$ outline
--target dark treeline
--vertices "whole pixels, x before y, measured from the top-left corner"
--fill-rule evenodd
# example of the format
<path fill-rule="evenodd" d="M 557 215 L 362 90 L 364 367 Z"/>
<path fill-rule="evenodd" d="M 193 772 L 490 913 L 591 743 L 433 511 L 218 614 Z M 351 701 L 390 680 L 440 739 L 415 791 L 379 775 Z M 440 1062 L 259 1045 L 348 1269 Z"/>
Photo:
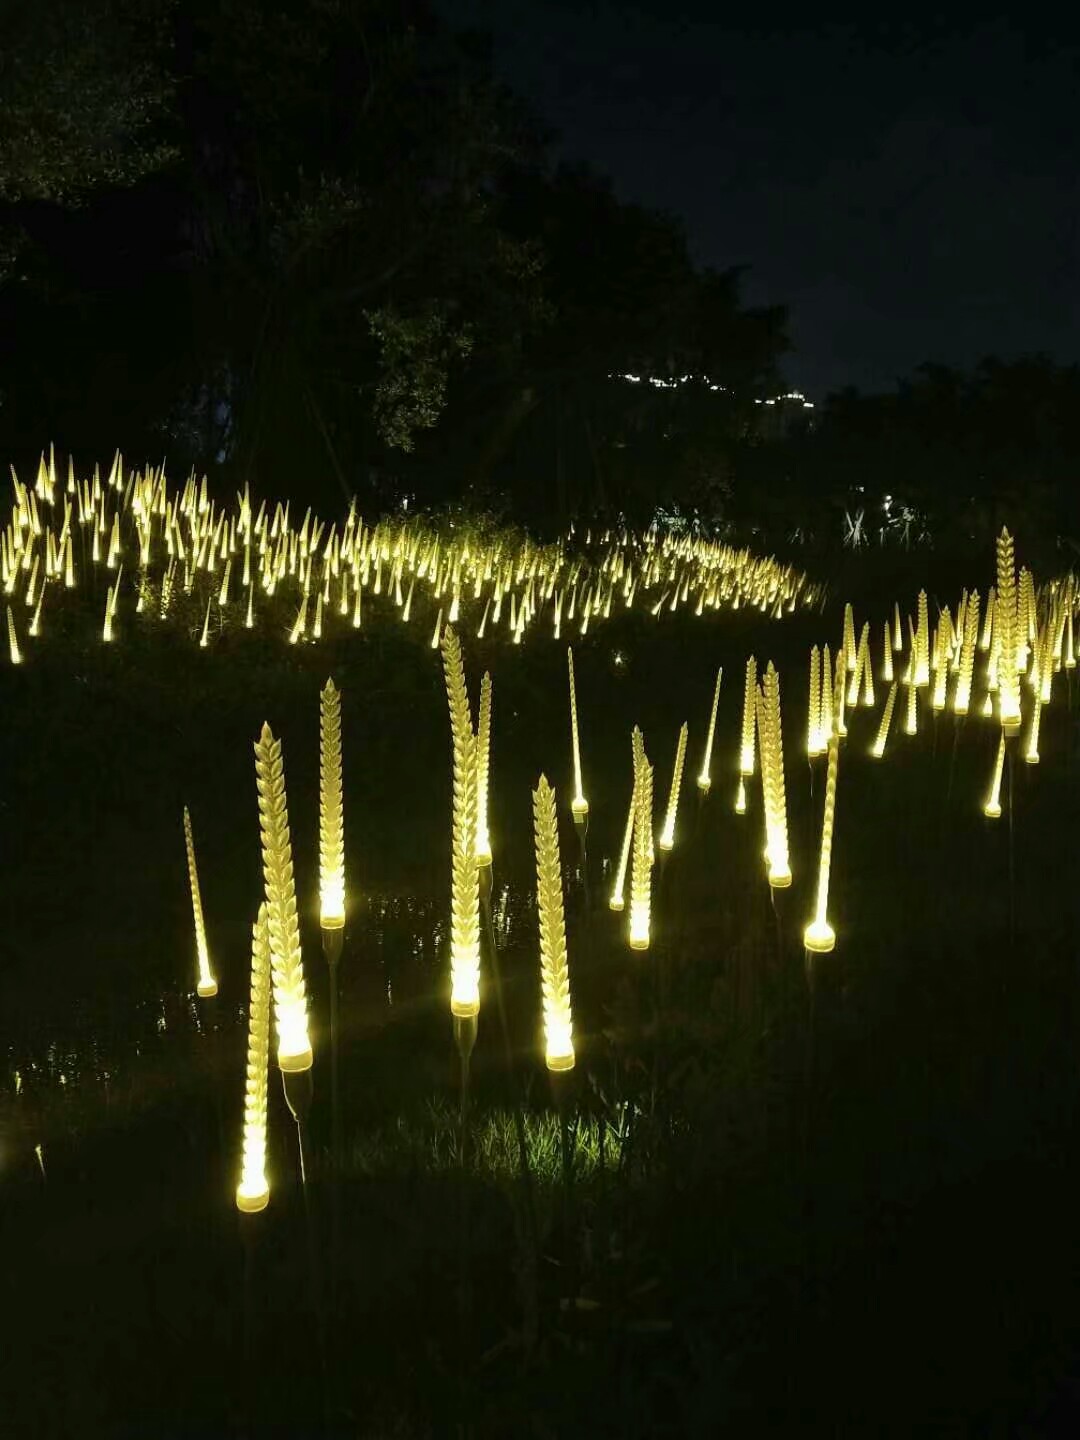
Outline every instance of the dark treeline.
<path fill-rule="evenodd" d="M 646 519 L 660 506 L 734 524 L 741 533 L 828 550 L 855 526 L 875 543 L 983 539 L 1006 514 L 1045 534 L 1080 535 L 1073 480 L 1080 455 L 1078 375 L 1040 360 L 984 364 L 970 376 L 928 367 L 890 396 L 837 395 L 816 410 L 816 427 L 769 439 L 756 403 L 783 387 L 778 369 L 788 345 L 784 307 L 750 308 L 740 298 L 740 273 L 695 267 L 679 220 L 620 201 L 600 175 L 554 164 L 552 137 L 494 74 L 484 36 L 454 34 L 427 0 L 46 0 L 0 0 L 0 429 L 5 459 L 30 466 L 48 440 L 83 465 L 121 448 L 133 463 L 165 457 L 174 476 L 193 468 L 332 507 L 352 493 L 368 508 L 407 494 L 422 505 L 468 502 L 543 528 L 595 513 Z"/>

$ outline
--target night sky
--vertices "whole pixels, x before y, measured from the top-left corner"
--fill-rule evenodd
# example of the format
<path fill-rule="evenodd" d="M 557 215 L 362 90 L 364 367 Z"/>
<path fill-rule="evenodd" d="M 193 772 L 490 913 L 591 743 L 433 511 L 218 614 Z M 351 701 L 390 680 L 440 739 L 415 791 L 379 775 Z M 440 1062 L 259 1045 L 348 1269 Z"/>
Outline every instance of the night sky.
<path fill-rule="evenodd" d="M 847 384 L 884 389 L 925 359 L 968 365 L 988 352 L 1007 357 L 1042 349 L 1065 363 L 1080 359 L 1080 27 L 1075 19 L 1023 13 L 966 23 L 882 25 L 821 20 L 821 11 L 746 6 L 761 19 L 713 19 L 723 6 L 642 0 L 443 0 L 451 20 L 493 32 L 497 70 L 560 133 L 562 156 L 587 160 L 611 176 L 621 197 L 682 215 L 696 259 L 713 266 L 748 265 L 745 293 L 751 303 L 789 303 L 795 352 L 785 362 L 786 377 L 813 397 Z"/>

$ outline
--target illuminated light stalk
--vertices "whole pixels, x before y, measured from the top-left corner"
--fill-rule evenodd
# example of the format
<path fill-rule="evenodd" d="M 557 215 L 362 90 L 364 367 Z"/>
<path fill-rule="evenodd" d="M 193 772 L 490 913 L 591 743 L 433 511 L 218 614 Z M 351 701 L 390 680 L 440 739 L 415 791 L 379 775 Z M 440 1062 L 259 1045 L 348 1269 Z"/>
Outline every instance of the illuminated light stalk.
<path fill-rule="evenodd" d="M 890 687 L 883 710 L 878 732 L 870 753 L 873 758 L 883 758 L 892 718 L 898 686 L 894 679 Z"/>
<path fill-rule="evenodd" d="M 761 756 L 767 840 L 766 853 L 770 888 L 787 888 L 792 882 L 788 845 L 779 682 L 778 675 L 771 661 L 767 667 L 759 700 L 759 744 Z"/>
<path fill-rule="evenodd" d="M 269 1199 L 269 1185 L 266 1177 L 268 1068 L 271 974 L 271 954 L 266 902 L 260 906 L 258 917 L 252 928 L 252 956 L 240 1182 L 236 1190 L 236 1206 L 243 1213 L 257 1213 L 266 1207 Z"/>
<path fill-rule="evenodd" d="M 1006 735 L 1002 728 L 999 743 L 989 796 L 983 807 L 984 815 L 992 819 L 1000 818 L 1002 811 L 1000 800 L 1000 795 L 1005 755 Z"/>
<path fill-rule="evenodd" d="M 442 621 L 443 611 L 441 606 L 437 613 L 436 619 L 431 641 L 431 648 L 436 650 L 440 648 L 442 631 Z"/>
<path fill-rule="evenodd" d="M 907 709 L 905 727 L 905 733 L 910 736 L 915 736 L 917 732 L 917 690 L 913 678 L 907 683 Z"/>
<path fill-rule="evenodd" d="M 1006 735 L 1016 734 L 1020 730 L 1021 720 L 1018 668 L 1017 605 L 1013 540 L 1004 527 L 996 544 L 997 584 L 995 607 L 995 629 L 999 635 L 997 676 L 998 682 L 998 712 L 1001 725 Z"/>
<path fill-rule="evenodd" d="M 492 864 L 492 854 L 488 823 L 490 739 L 492 703 L 492 685 L 490 673 L 485 672 L 481 681 L 476 740 L 477 813 L 476 832 L 476 858 L 479 866 L 486 867 Z"/>
<path fill-rule="evenodd" d="M 625 904 L 625 883 L 633 833 L 637 800 L 635 770 L 635 777 L 631 792 L 619 861 L 608 906 L 612 911 L 621 912 Z"/>
<path fill-rule="evenodd" d="M 651 872 L 653 860 L 652 815 L 653 789 L 653 768 L 646 759 L 640 731 L 635 730 L 636 763 L 635 772 L 635 786 L 636 804 L 632 845 L 631 894 L 629 933 L 629 947 L 637 951 L 646 951 L 650 944 L 651 912 Z"/>
<path fill-rule="evenodd" d="M 845 605 L 843 628 L 843 650 L 847 658 L 847 669 L 849 674 L 855 673 L 857 665 L 857 649 L 855 636 L 853 606 L 849 603 Z"/>
<path fill-rule="evenodd" d="M 865 622 L 863 628 L 860 641 L 860 660 L 862 680 L 862 705 L 866 708 L 872 708 L 875 703 L 869 633 L 869 622 Z"/>
<path fill-rule="evenodd" d="M 833 692 L 832 723 L 831 733 L 843 739 L 848 734 L 845 715 L 846 705 L 846 674 L 845 651 L 841 649 L 836 658 Z"/>
<path fill-rule="evenodd" d="M 820 652 L 816 645 L 811 649 L 810 662 L 807 738 L 807 755 L 813 759 L 822 752 L 820 732 L 821 698 L 821 685 Z"/>
<path fill-rule="evenodd" d="M 17 666 L 23 662 L 18 642 L 14 618 L 10 605 L 6 605 L 10 663 Z"/>
<path fill-rule="evenodd" d="M 1041 715 L 1043 704 L 1041 693 L 1037 693 L 1034 698 L 1024 755 L 1025 763 L 1030 764 L 1038 764 L 1040 760 L 1038 747 Z"/>
<path fill-rule="evenodd" d="M 980 599 L 978 591 L 973 591 L 969 598 L 960 648 L 958 677 L 954 697 L 954 715 L 965 716 L 969 713 L 975 657 L 978 640 Z"/>
<path fill-rule="evenodd" d="M 889 626 L 888 621 L 884 621 L 882 679 L 884 683 L 892 683 L 894 676 L 894 671 Z"/>
<path fill-rule="evenodd" d="M 996 591 L 994 587 L 990 587 L 987 599 L 987 606 L 984 618 L 979 645 L 980 651 L 987 652 L 990 647 L 995 616 L 996 602 Z"/>
<path fill-rule="evenodd" d="M 812 953 L 829 953 L 835 947 L 835 933 L 827 918 L 827 912 L 838 773 L 839 743 L 834 736 L 829 742 L 827 774 L 815 915 L 804 931 L 804 947 Z"/>
<path fill-rule="evenodd" d="M 748 777 L 754 775 L 755 761 L 755 743 L 756 709 L 755 699 L 757 682 L 756 658 L 752 656 L 747 660 L 744 695 L 739 771 L 741 776 Z"/>
<path fill-rule="evenodd" d="M 533 800 L 542 1001 L 545 1039 L 545 1059 L 548 1070 L 565 1071 L 573 1068 L 575 1062 L 561 872 L 557 827 L 555 795 L 545 776 L 541 775 Z"/>
<path fill-rule="evenodd" d="M 709 721 L 705 750 L 701 770 L 697 778 L 697 785 L 702 792 L 707 793 L 711 786 L 711 759 L 723 669 L 721 665 L 718 669 Z"/>
<path fill-rule="evenodd" d="M 583 818 L 588 814 L 589 806 L 583 790 L 576 695 L 575 675 L 572 648 L 567 647 L 569 686 L 572 750 L 575 791 L 571 806 L 572 812 L 575 818 Z"/>
<path fill-rule="evenodd" d="M 320 843 L 319 847 L 320 925 L 323 930 L 341 929 L 345 922 L 345 900 L 342 754 L 340 694 L 329 677 L 320 695 Z"/>
<path fill-rule="evenodd" d="M 894 602 L 893 633 L 893 649 L 895 653 L 900 653 L 903 648 L 903 633 L 901 621 L 901 617 L 898 603 Z"/>
<path fill-rule="evenodd" d="M 477 1016 L 480 1008 L 479 875 L 476 854 L 476 750 L 460 644 L 454 629 L 448 625 L 443 633 L 442 650 L 451 726 L 453 771 L 452 859 L 451 878 L 451 1013 L 459 1019 Z"/>
<path fill-rule="evenodd" d="M 307 1000 L 300 943 L 282 751 L 269 726 L 265 722 L 254 748 L 267 920 L 270 940 L 272 979 L 276 1024 L 278 1065 L 282 1072 L 301 1072 L 311 1068 L 313 1058 L 308 1028 Z"/>
<path fill-rule="evenodd" d="M 674 848 L 676 822 L 688 735 L 688 723 L 684 722 L 678 737 L 667 810 L 664 824 L 657 844 L 662 851 L 669 852 Z"/>
<path fill-rule="evenodd" d="M 928 601 L 926 591 L 921 589 L 918 596 L 917 621 L 914 649 L 914 682 L 917 689 L 929 685 L 930 678 L 929 655 L 929 632 Z"/>
<path fill-rule="evenodd" d="M 189 811 L 185 805 L 183 813 L 183 823 L 196 944 L 197 972 L 197 994 L 205 998 L 217 995 L 218 986 L 212 971 L 208 951 L 191 822 Z"/>
<path fill-rule="evenodd" d="M 736 814 L 741 815 L 746 814 L 747 808 L 747 803 L 745 783 L 744 778 L 740 775 L 737 787 L 734 809 Z"/>
<path fill-rule="evenodd" d="M 207 603 L 202 630 L 199 643 L 200 648 L 207 648 L 208 644 L 208 629 L 210 613 L 211 598 L 208 598 Z"/>

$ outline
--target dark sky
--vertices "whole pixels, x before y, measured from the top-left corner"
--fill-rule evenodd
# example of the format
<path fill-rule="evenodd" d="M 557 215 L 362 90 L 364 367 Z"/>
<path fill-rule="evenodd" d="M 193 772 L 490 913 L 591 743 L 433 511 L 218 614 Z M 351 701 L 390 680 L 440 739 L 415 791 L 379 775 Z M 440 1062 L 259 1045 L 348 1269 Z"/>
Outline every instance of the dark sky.
<path fill-rule="evenodd" d="M 620 196 L 682 215 L 696 259 L 718 267 L 747 264 L 746 299 L 789 303 L 795 352 L 786 363 L 788 379 L 814 397 L 845 384 L 885 388 L 926 358 L 964 364 L 991 352 L 1008 356 L 1042 349 L 1067 362 L 1080 359 L 1080 26 L 1065 5 L 1058 20 L 1029 11 L 960 23 L 823 21 L 813 7 L 742 6 L 754 19 L 716 19 L 725 6 L 641 0 L 443 0 L 452 20 L 492 31 L 499 73 L 561 134 L 563 155 L 589 161 L 613 178 Z"/>

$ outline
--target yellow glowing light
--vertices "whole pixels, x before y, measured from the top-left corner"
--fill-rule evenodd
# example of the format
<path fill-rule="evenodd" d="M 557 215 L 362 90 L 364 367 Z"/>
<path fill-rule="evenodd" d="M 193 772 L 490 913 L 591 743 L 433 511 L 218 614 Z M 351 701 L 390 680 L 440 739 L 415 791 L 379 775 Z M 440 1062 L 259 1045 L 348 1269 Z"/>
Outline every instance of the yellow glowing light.
<path fill-rule="evenodd" d="M 804 947 L 813 953 L 828 953 L 835 947 L 835 933 L 827 918 L 827 911 L 838 770 L 839 743 L 837 737 L 831 737 L 828 748 L 828 764 L 815 915 L 804 931 Z M 889 695 L 895 693 L 895 686 Z"/>
<path fill-rule="evenodd" d="M 12 665 L 17 665 L 23 662 L 18 642 L 14 620 L 10 604 L 6 608 L 7 614 L 7 623 L 10 661 Z"/>
<path fill-rule="evenodd" d="M 619 860 L 609 904 L 611 911 L 622 912 L 625 902 L 625 882 L 635 818 L 637 797 L 636 792 L 636 771 L 635 773 L 635 783 L 632 787 L 627 817 Z"/>
<path fill-rule="evenodd" d="M 813 758 L 822 753 L 822 747 L 820 730 L 821 692 L 820 651 L 816 645 L 811 649 L 809 688 L 807 738 L 807 755 Z"/>
<path fill-rule="evenodd" d="M 1037 693 L 1034 699 L 1024 755 L 1025 762 L 1029 764 L 1038 764 L 1040 760 L 1038 745 L 1039 741 L 1040 721 L 1043 705 L 1041 694 Z"/>
<path fill-rule="evenodd" d="M 342 757 L 340 694 L 329 677 L 320 696 L 320 922 L 322 929 L 341 929 L 345 922 L 345 898 Z"/>
<path fill-rule="evenodd" d="M 907 683 L 907 708 L 905 726 L 905 733 L 910 736 L 916 735 L 918 719 L 917 700 L 917 690 L 913 678 Z"/>
<path fill-rule="evenodd" d="M 313 1059 L 309 1035 L 306 994 L 297 913 L 283 761 L 280 743 L 265 722 L 254 746 L 265 892 L 269 933 L 279 1067 L 284 1073 L 309 1070 Z"/>
<path fill-rule="evenodd" d="M 740 776 L 738 781 L 735 804 L 735 813 L 739 815 L 744 815 L 747 810 L 747 803 L 745 783 L 744 777 Z"/>
<path fill-rule="evenodd" d="M 669 800 L 664 825 L 657 843 L 661 850 L 671 851 L 674 846 L 676 822 L 688 735 L 688 723 L 684 723 L 679 733 L 669 795 Z"/>
<path fill-rule="evenodd" d="M 697 785 L 702 791 L 707 793 L 711 786 L 711 759 L 723 669 L 721 665 L 718 669 L 708 727 L 706 743 L 701 770 L 697 779 Z"/>
<path fill-rule="evenodd" d="M 271 966 L 271 953 L 267 908 L 264 902 L 252 930 L 252 955 L 247 1058 L 242 1139 L 241 1176 L 236 1192 L 236 1206 L 242 1213 L 255 1213 L 265 1208 L 269 1199 L 269 1185 L 266 1177 L 267 1107 Z"/>
<path fill-rule="evenodd" d="M 884 622 L 882 678 L 884 683 L 891 683 L 894 678 L 894 670 L 888 620 Z"/>
<path fill-rule="evenodd" d="M 451 1013 L 459 1019 L 478 1015 L 480 1002 L 479 985 L 480 956 L 479 937 L 479 874 L 476 855 L 476 746 L 472 725 L 460 644 L 454 629 L 448 625 L 443 632 L 442 649 L 452 735 L 453 773 L 452 866 L 451 877 Z"/>
<path fill-rule="evenodd" d="M 1002 812 L 1000 800 L 1001 785 L 1005 755 L 1006 736 L 1003 728 L 1000 736 L 989 797 L 983 807 L 984 814 L 989 818 L 1000 818 Z"/>
<path fill-rule="evenodd" d="M 878 732 L 870 753 L 873 758 L 883 758 L 892 718 L 897 692 L 897 683 L 894 679 L 891 685 L 885 703 Z"/>
<path fill-rule="evenodd" d="M 485 672 L 481 681 L 476 742 L 476 782 L 477 804 L 476 837 L 476 855 L 478 866 L 491 866 L 492 854 L 488 823 L 489 766 L 492 698 L 492 685 L 490 673 Z"/>
<path fill-rule="evenodd" d="M 754 775 L 755 757 L 755 741 L 757 670 L 755 657 L 751 656 L 747 661 L 745 681 L 739 769 L 741 776 L 748 777 Z"/>
<path fill-rule="evenodd" d="M 651 921 L 651 872 L 653 860 L 652 812 L 653 806 L 653 768 L 646 758 L 641 731 L 634 729 L 635 760 L 635 792 L 637 800 L 632 843 L 631 896 L 629 935 L 630 949 L 642 951 L 649 949 Z"/>
<path fill-rule="evenodd" d="M 202 630 L 199 643 L 201 648 L 207 648 L 208 644 L 208 627 L 209 623 L 211 599 L 208 597 Z"/>
<path fill-rule="evenodd" d="M 779 679 L 773 664 L 769 662 L 758 698 L 758 733 L 762 772 L 762 785 L 766 827 L 766 855 L 769 885 L 773 888 L 787 888 L 792 882 L 788 845 L 780 704 Z"/>
<path fill-rule="evenodd" d="M 575 676 L 572 648 L 567 649 L 568 665 L 572 748 L 575 791 L 571 806 L 572 813 L 577 818 L 582 818 L 588 814 L 589 806 L 583 791 L 576 695 Z"/>
<path fill-rule="evenodd" d="M 196 943 L 197 973 L 197 992 L 202 998 L 217 995 L 218 986 L 210 965 L 193 838 L 193 834 L 189 811 L 185 805 L 183 813 L 183 822 Z"/>
<path fill-rule="evenodd" d="M 574 1067 L 574 1052 L 562 886 L 554 792 L 542 774 L 533 796 L 542 996 L 546 1064 L 551 1071 L 565 1071 Z"/>
<path fill-rule="evenodd" d="M 994 612 L 994 629 L 998 639 L 997 647 L 998 711 L 1000 722 L 1006 735 L 1017 734 L 1021 725 L 1020 697 L 1018 675 L 1018 619 L 1013 541 L 1007 529 L 1003 529 L 996 544 L 997 572 L 997 585 Z"/>

